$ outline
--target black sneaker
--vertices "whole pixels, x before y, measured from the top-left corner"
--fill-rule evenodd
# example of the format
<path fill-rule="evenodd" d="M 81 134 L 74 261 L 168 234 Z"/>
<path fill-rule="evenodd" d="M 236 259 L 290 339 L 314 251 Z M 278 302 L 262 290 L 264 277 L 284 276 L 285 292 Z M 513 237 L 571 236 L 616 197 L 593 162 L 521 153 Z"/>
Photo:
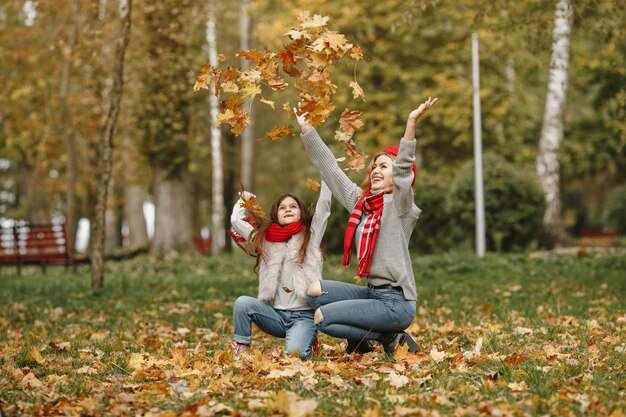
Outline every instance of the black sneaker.
<path fill-rule="evenodd" d="M 373 348 L 369 341 L 370 340 L 347 339 L 348 344 L 346 348 L 345 353 L 350 354 L 355 352 L 359 354 L 363 354 L 368 353 L 373 351 Z"/>
<path fill-rule="evenodd" d="M 408 344 L 408 350 L 410 353 L 414 353 L 420 350 L 420 348 L 414 340 L 405 332 L 400 332 L 392 335 L 392 337 L 386 341 L 383 342 L 382 341 L 385 353 L 392 355 L 398 345 L 403 345 Z"/>

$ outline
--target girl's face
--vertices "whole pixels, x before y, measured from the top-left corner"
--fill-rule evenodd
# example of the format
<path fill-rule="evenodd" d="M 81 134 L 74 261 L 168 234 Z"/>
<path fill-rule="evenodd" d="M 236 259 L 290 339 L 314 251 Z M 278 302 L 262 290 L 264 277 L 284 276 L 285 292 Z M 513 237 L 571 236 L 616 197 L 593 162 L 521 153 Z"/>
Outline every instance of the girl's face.
<path fill-rule="evenodd" d="M 393 188 L 392 167 L 393 161 L 388 155 L 382 154 L 374 162 L 370 173 L 371 191 L 377 191 L 381 190 L 388 191 Z"/>
<path fill-rule="evenodd" d="M 282 200 L 278 206 L 277 215 L 279 225 L 283 226 L 300 221 L 301 219 L 301 211 L 299 206 L 296 200 L 288 196 Z"/>

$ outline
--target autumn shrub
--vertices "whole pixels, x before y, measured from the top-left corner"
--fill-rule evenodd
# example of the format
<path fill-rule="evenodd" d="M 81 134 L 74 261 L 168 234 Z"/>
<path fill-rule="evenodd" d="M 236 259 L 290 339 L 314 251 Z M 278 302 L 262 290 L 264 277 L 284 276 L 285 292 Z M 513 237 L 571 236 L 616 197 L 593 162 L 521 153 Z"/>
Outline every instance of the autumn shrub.
<path fill-rule="evenodd" d="M 485 220 L 486 228 L 486 243 L 488 249 L 500 251 L 523 250 L 533 245 L 541 228 L 542 217 L 545 205 L 543 192 L 532 176 L 522 167 L 512 165 L 499 156 L 487 153 L 484 157 L 483 164 Z M 475 233 L 474 164 L 472 160 L 462 166 L 452 184 L 448 196 L 448 211 L 454 225 L 451 230 L 464 230 L 464 241 L 472 241 Z"/>
<path fill-rule="evenodd" d="M 611 229 L 615 230 L 621 233 L 626 233 L 626 185 L 622 185 L 614 188 L 609 195 L 603 213 L 605 227 Z"/>

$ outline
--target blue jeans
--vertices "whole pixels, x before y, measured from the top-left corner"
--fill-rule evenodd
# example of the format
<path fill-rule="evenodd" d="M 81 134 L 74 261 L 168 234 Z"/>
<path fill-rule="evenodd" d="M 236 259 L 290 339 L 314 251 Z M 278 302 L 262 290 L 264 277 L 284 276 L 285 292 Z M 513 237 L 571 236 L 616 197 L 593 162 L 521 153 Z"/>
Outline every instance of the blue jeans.
<path fill-rule="evenodd" d="M 416 303 L 405 299 L 401 289 L 375 289 L 353 284 L 335 281 L 321 280 L 322 295 L 314 297 L 308 296 L 309 302 L 313 308 L 319 308 L 323 316 L 323 321 L 317 325 L 318 330 L 333 337 L 355 340 L 376 340 L 384 343 L 395 333 L 399 332 L 409 327 L 415 317 L 416 309 Z"/>
<path fill-rule="evenodd" d="M 311 346 L 317 336 L 317 330 L 313 320 L 313 310 L 278 310 L 267 304 L 255 298 L 247 296 L 241 296 L 235 301 L 233 309 L 234 340 L 238 343 L 251 345 L 252 337 L 252 321 L 263 331 L 275 337 L 285 338 L 286 354 L 290 355 L 296 351 L 301 359 L 307 358 L 312 352 Z"/>

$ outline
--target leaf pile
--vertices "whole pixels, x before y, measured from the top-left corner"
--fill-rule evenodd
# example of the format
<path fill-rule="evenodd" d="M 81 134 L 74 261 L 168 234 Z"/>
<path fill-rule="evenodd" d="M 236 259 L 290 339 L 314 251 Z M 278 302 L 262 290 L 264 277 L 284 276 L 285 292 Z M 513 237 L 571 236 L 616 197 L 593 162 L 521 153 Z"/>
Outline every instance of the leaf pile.
<path fill-rule="evenodd" d="M 205 63 L 196 75 L 196 81 L 193 90 L 208 89 L 213 85 L 213 93 L 217 96 L 228 95 L 221 102 L 216 124 L 227 123 L 233 135 L 240 135 L 251 122 L 249 110 L 244 107 L 245 97 L 251 101 L 260 96 L 260 101 L 274 109 L 276 105 L 273 101 L 264 98 L 264 91 L 279 92 L 288 88 L 295 89 L 299 95 L 297 114 L 305 116 L 314 127 L 324 123 L 334 110 L 333 97 L 337 90 L 332 78 L 330 70 L 337 61 L 347 55 L 356 62 L 363 58 L 362 49 L 350 43 L 344 35 L 327 27 L 329 18 L 303 11 L 299 16 L 299 26 L 288 31 L 284 35 L 286 39 L 283 50 L 262 52 L 255 49 L 239 52 L 236 56 L 250 61 L 250 65 L 243 71 L 232 66 L 225 69 L 216 68 Z M 353 137 L 355 130 L 363 126 L 363 122 L 359 119 L 361 112 L 345 108 L 341 115 L 335 138 L 344 143 L 349 160 L 347 165 L 348 169 L 359 170 L 364 167 L 367 155 L 358 152 Z M 289 125 L 272 128 L 267 134 L 268 139 L 274 141 L 294 135 L 293 128 Z M 353 97 L 365 100 L 365 94 L 356 79 L 350 82 Z M 287 101 L 280 105 L 290 118 L 293 106 Z"/>

